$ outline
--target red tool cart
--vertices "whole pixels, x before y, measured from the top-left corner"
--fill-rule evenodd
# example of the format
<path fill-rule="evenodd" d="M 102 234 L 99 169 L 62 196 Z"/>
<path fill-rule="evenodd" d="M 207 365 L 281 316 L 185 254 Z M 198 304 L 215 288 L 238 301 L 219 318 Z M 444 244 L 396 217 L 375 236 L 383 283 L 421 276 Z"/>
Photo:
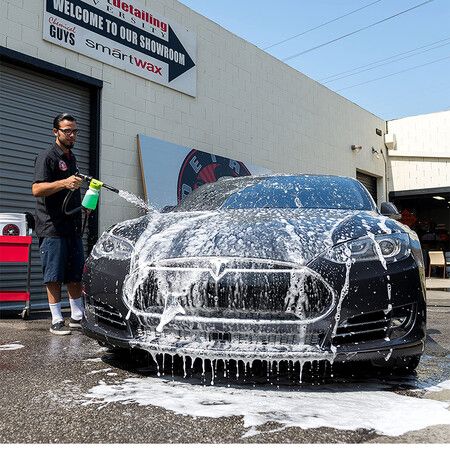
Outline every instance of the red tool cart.
<path fill-rule="evenodd" d="M 32 236 L 0 236 L 0 262 L 5 263 L 27 263 L 26 290 L 22 291 L 8 291 L 0 290 L 0 302 L 25 302 L 25 305 L 21 315 L 23 319 L 28 319 L 30 314 L 30 283 L 31 261 L 31 250 Z"/>

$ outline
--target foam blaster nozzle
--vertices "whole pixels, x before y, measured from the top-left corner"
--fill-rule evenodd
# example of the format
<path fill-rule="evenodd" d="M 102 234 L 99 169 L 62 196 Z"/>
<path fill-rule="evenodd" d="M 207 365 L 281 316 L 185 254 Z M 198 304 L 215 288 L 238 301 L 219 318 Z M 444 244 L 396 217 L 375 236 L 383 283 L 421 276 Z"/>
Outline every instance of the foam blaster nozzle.
<path fill-rule="evenodd" d="M 81 178 L 85 181 L 89 181 L 90 183 L 90 188 L 93 181 L 95 182 L 98 189 L 102 187 L 118 194 L 119 190 L 118 189 L 108 185 L 98 180 L 97 180 L 90 176 L 82 174 L 78 172 L 78 173 L 75 175 Z"/>
<path fill-rule="evenodd" d="M 103 188 L 107 189 L 115 193 L 119 194 L 119 190 L 118 189 L 108 185 L 104 183 L 102 183 Z"/>

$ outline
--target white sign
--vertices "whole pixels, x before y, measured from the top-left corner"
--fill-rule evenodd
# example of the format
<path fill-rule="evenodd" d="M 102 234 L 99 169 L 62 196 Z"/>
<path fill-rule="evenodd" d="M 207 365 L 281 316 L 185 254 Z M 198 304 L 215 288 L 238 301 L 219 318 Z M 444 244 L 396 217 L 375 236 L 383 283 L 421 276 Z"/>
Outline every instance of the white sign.
<path fill-rule="evenodd" d="M 149 8 L 133 0 L 124 1 L 120 0 L 44 0 L 44 13 L 43 36 L 45 40 L 80 53 L 147 79 L 193 96 L 196 96 L 196 35 L 184 28 L 156 14 Z"/>

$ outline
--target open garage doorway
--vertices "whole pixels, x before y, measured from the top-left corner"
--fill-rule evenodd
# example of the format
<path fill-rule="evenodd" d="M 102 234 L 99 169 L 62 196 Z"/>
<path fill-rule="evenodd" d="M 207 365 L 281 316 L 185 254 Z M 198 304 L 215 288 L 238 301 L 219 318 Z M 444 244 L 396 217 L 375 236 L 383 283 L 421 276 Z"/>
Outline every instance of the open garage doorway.
<path fill-rule="evenodd" d="M 424 253 L 424 257 L 426 268 L 426 272 L 428 275 L 429 261 L 428 253 L 431 251 L 443 251 L 447 258 L 446 277 L 450 278 L 450 187 L 446 187 L 392 192 L 389 195 L 389 199 L 395 204 L 402 215 L 401 221 L 409 226 L 418 234 Z M 438 267 L 432 267 L 432 276 L 441 277 L 443 269 Z"/>

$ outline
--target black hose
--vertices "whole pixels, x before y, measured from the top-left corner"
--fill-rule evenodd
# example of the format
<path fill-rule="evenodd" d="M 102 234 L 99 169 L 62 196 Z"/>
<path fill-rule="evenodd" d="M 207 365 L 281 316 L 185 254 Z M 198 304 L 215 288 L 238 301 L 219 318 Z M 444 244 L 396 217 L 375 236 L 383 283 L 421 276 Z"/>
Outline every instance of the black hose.
<path fill-rule="evenodd" d="M 72 215 L 80 211 L 83 208 L 80 206 L 75 208 L 69 211 L 67 211 L 67 207 L 71 197 L 72 196 L 74 191 L 70 190 L 69 190 L 63 202 L 62 209 L 63 214 L 68 215 Z"/>
<path fill-rule="evenodd" d="M 82 228 L 81 234 L 84 234 L 84 232 L 87 222 L 89 216 L 91 211 L 81 206 L 75 208 L 69 211 L 67 211 L 68 204 L 73 194 L 74 190 L 69 190 L 63 202 L 62 207 L 62 211 L 64 215 L 72 215 L 79 212 L 79 211 L 84 210 L 85 212 Z M 75 175 L 82 178 L 86 181 L 91 181 L 92 177 L 81 174 L 77 172 Z M 113 192 L 119 193 L 119 190 L 109 185 L 103 184 L 103 187 Z"/>
<path fill-rule="evenodd" d="M 90 212 L 90 211 L 86 209 L 85 212 L 82 228 L 81 233 L 82 236 L 84 233 L 87 222 Z"/>
<path fill-rule="evenodd" d="M 83 235 L 86 227 L 87 221 L 89 217 L 91 211 L 87 209 L 81 206 L 80 206 L 69 211 L 67 211 L 67 206 L 74 191 L 70 190 L 69 191 L 64 200 L 62 207 L 63 214 L 68 215 L 72 215 L 82 210 L 85 212 L 81 231 L 81 235 Z"/>

